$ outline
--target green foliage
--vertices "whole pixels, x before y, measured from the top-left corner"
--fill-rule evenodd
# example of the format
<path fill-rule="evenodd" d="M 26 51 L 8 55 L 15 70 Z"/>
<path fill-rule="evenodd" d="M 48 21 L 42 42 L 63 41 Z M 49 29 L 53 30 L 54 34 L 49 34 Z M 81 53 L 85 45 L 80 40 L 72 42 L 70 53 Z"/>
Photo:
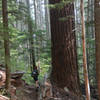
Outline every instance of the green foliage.
<path fill-rule="evenodd" d="M 23 77 L 24 80 L 29 84 L 33 84 L 34 82 L 32 76 L 31 78 L 30 61 L 30 52 L 33 50 L 30 50 L 30 43 L 29 45 L 30 34 L 28 30 L 28 23 L 31 23 L 32 25 L 32 33 L 31 33 L 33 37 L 34 41 L 34 45 L 33 45 L 35 52 L 36 62 L 40 61 L 40 67 L 41 71 L 40 72 L 39 79 L 42 80 L 44 75 L 48 70 L 50 66 L 51 62 L 51 56 L 50 52 L 51 52 L 50 48 L 51 44 L 50 45 L 50 40 L 47 40 L 46 34 L 46 30 L 42 29 L 36 29 L 35 22 L 31 17 L 31 16 L 28 11 L 29 11 L 28 7 L 22 2 L 18 2 L 15 0 L 8 0 L 8 10 L 9 28 L 8 30 L 10 35 L 9 37 L 10 41 L 10 52 L 11 60 L 11 72 L 18 71 L 24 71 L 25 73 Z M 4 64 L 4 50 L 3 33 L 3 29 L 2 16 L 0 12 L 0 64 Z M 0 3 L 0 11 L 2 10 L 1 7 L 1 0 Z M 38 51 L 40 52 L 36 53 Z"/>
<path fill-rule="evenodd" d="M 34 20 L 30 16 L 28 7 L 22 2 L 16 2 L 16 0 L 8 0 L 8 12 L 9 26 L 10 40 L 10 46 L 11 64 L 11 71 L 13 72 L 17 70 L 24 71 L 25 73 L 23 77 L 24 80 L 29 84 L 33 84 L 34 82 L 32 76 L 31 78 L 30 61 L 30 53 L 32 50 L 30 49 L 29 38 L 30 40 L 30 34 L 28 30 L 28 23 L 31 23 L 32 25 L 32 33 L 31 33 L 33 37 L 31 37 L 34 41 L 34 45 L 33 46 L 35 51 L 35 55 L 37 66 L 38 64 L 38 60 L 40 63 L 40 71 L 39 80 L 42 81 L 44 76 L 46 72 L 51 73 L 47 71 L 51 68 L 51 44 L 50 40 L 47 39 L 46 30 L 44 29 L 38 28 L 34 25 L 36 24 Z M 85 20 L 86 28 L 86 34 L 87 32 L 86 38 L 87 44 L 88 58 L 88 65 L 89 79 L 91 84 L 95 84 L 95 74 L 96 74 L 94 70 L 95 70 L 95 49 L 94 44 L 95 46 L 95 40 L 93 36 L 93 32 L 89 31 L 94 27 L 93 25 L 94 21 L 92 20 L 89 21 Z M 79 72 L 81 83 L 85 82 L 84 81 L 83 70 L 83 56 L 81 34 L 81 30 L 76 30 L 77 42 L 77 48 Z M 3 24 L 1 11 L 2 9 L 1 0 L 0 3 L 0 63 L 4 64 L 4 50 L 3 33 Z M 47 5 L 51 8 L 61 9 L 69 3 L 73 2 L 73 0 L 61 0 L 61 1 L 55 4 Z M 87 6 L 87 0 L 84 0 L 85 8 L 85 15 L 86 19 L 88 15 L 87 8 L 90 12 L 92 9 L 92 8 Z M 61 21 L 65 21 L 69 18 L 73 18 L 73 16 L 67 16 L 69 17 L 64 17 L 58 19 Z M 75 8 L 79 14 L 76 16 L 79 18 L 78 21 L 81 22 L 80 18 L 80 14 L 79 7 L 77 8 Z M 78 29 L 80 27 L 79 25 Z"/>
<path fill-rule="evenodd" d="M 61 1 L 55 4 L 49 4 L 49 7 L 53 9 L 55 8 L 60 9 L 65 8 L 63 7 L 70 3 L 74 1 L 72 0 L 61 0 Z"/>

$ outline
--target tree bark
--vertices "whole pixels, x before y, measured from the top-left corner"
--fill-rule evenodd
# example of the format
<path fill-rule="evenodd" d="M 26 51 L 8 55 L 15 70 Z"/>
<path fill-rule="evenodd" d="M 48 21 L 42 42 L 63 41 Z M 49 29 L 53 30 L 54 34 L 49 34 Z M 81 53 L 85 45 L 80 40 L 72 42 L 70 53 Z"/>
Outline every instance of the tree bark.
<path fill-rule="evenodd" d="M 2 0 L 2 8 L 3 20 L 4 34 L 4 41 L 5 55 L 5 60 L 6 74 L 6 89 L 9 89 L 10 87 L 10 55 L 9 42 L 9 38 L 8 25 L 8 20 L 7 7 L 7 0 Z"/>
<path fill-rule="evenodd" d="M 56 9 L 51 9 L 50 12 L 51 28 L 51 33 L 52 49 L 52 68 L 51 77 L 51 81 L 54 86 L 54 84 L 58 87 L 62 88 L 66 87 L 72 92 L 77 95 L 81 94 L 80 93 L 79 78 L 78 73 L 77 58 L 76 49 L 76 45 L 75 30 L 74 32 L 75 27 L 74 12 L 74 7 L 73 3 L 72 3 L 65 5 L 62 9 L 54 8 Z M 62 0 L 49 0 L 50 4 L 55 4 L 60 2 Z M 60 18 L 66 18 L 65 20 L 61 21 Z"/>
<path fill-rule="evenodd" d="M 95 0 L 95 32 L 96 46 L 96 73 L 98 88 L 99 100 L 100 100 L 100 0 Z"/>
<path fill-rule="evenodd" d="M 46 29 L 46 34 L 48 39 L 50 39 L 51 38 L 50 33 L 51 35 L 50 24 L 50 16 L 48 4 L 48 0 L 46 0 L 44 1 L 45 7 L 45 17 Z"/>
<path fill-rule="evenodd" d="M 34 0 L 34 9 L 35 21 L 35 26 L 37 30 L 37 11 L 36 0 Z"/>
<path fill-rule="evenodd" d="M 90 89 L 88 77 L 87 63 L 86 49 L 86 45 L 85 32 L 85 28 L 84 15 L 84 8 L 83 4 L 84 6 L 83 0 L 81 0 L 80 9 L 81 7 L 81 15 L 82 29 L 82 38 L 83 44 L 82 42 L 83 48 L 83 60 L 84 74 L 85 83 L 86 91 L 86 96 L 87 100 L 90 100 Z"/>
<path fill-rule="evenodd" d="M 30 5 L 29 0 L 27 0 L 28 12 L 28 31 L 30 36 L 29 37 L 30 51 L 30 62 L 31 70 L 33 70 L 36 65 L 35 61 L 35 57 L 34 46 L 34 42 L 33 37 L 34 39 L 33 34 L 32 21 L 31 15 L 30 12 Z"/>

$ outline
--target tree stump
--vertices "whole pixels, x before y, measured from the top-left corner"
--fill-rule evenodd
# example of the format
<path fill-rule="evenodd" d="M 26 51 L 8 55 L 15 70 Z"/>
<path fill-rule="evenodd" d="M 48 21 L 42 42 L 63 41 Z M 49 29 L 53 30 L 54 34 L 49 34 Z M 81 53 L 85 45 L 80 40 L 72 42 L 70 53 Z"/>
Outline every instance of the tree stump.
<path fill-rule="evenodd" d="M 5 71 L 0 70 L 0 87 L 4 85 L 5 83 L 6 78 L 6 74 Z"/>

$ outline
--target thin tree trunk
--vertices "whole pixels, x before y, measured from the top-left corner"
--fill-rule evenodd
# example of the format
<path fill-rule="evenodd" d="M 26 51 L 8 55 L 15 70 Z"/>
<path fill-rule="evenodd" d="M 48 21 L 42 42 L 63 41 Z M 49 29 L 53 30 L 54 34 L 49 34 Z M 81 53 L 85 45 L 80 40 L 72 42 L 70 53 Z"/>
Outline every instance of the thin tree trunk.
<path fill-rule="evenodd" d="M 95 31 L 96 45 L 96 74 L 98 86 L 98 88 L 99 100 L 100 100 L 100 0 L 95 0 Z"/>
<path fill-rule="evenodd" d="M 50 24 L 50 16 L 48 4 L 48 0 L 45 0 L 44 4 L 45 2 L 45 17 L 46 29 L 46 34 L 48 39 L 50 39 L 51 38 L 50 33 L 51 35 Z"/>
<path fill-rule="evenodd" d="M 86 33 L 86 38 L 89 39 L 89 18 L 90 12 L 89 14 L 90 10 L 89 11 L 90 7 L 90 0 L 88 0 L 87 11 L 87 25 L 86 29 L 87 35 Z M 87 43 L 86 50 L 87 56 L 86 54 L 87 58 L 87 68 L 89 69 L 89 65 L 90 67 L 89 62 L 89 58 L 90 56 L 88 55 L 92 53 L 89 53 L 89 45 L 90 47 L 88 40 L 85 42 Z M 89 70 L 88 70 L 88 74 L 89 74 Z"/>
<path fill-rule="evenodd" d="M 33 70 L 36 65 L 35 61 L 35 57 L 34 46 L 34 42 L 33 37 L 34 39 L 33 35 L 32 22 L 30 11 L 30 5 L 29 0 L 27 0 L 28 12 L 28 32 L 30 33 L 29 36 L 30 34 L 29 38 L 30 50 L 30 58 L 31 70 Z"/>
<path fill-rule="evenodd" d="M 34 10 L 35 22 L 35 31 L 39 30 L 38 29 L 38 22 L 37 9 L 37 0 L 33 0 L 34 4 Z M 39 60 L 39 49 L 38 44 L 39 46 L 38 36 L 36 34 L 35 39 L 36 42 L 34 43 L 38 46 L 35 48 L 36 60 Z"/>
<path fill-rule="evenodd" d="M 81 0 L 81 6 L 80 4 L 81 12 L 81 16 L 82 20 L 81 18 L 82 24 L 82 34 L 83 48 L 83 59 L 84 73 L 85 82 L 86 90 L 86 94 L 87 100 L 90 100 L 90 90 L 88 77 L 87 64 L 86 50 L 86 46 L 85 33 L 85 28 L 84 15 L 84 8 L 83 4 L 84 6 L 83 0 Z"/>
<path fill-rule="evenodd" d="M 4 34 L 4 41 L 5 55 L 5 60 L 6 74 L 6 89 L 8 90 L 10 87 L 10 55 L 9 42 L 9 38 L 8 25 L 8 19 L 7 6 L 7 0 L 2 0 L 2 8 L 3 20 Z"/>
<path fill-rule="evenodd" d="M 37 12 L 36 0 L 32 1 L 34 2 L 34 9 L 35 21 L 35 26 L 37 30 L 37 16 L 36 12 L 37 14 L 36 10 Z"/>

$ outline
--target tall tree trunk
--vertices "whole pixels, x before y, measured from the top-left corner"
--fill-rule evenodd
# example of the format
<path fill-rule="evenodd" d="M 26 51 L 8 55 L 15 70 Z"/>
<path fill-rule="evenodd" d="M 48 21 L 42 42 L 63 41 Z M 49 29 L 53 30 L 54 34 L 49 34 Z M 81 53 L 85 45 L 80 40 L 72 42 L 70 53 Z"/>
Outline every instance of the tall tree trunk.
<path fill-rule="evenodd" d="M 86 46 L 85 33 L 85 28 L 84 15 L 84 8 L 83 4 L 84 6 L 83 0 L 81 0 L 81 6 L 80 4 L 81 12 L 81 16 L 82 20 L 81 18 L 82 22 L 82 34 L 83 48 L 83 59 L 84 73 L 85 82 L 86 90 L 86 94 L 87 100 L 90 100 L 90 89 L 88 77 L 87 64 L 86 50 Z"/>
<path fill-rule="evenodd" d="M 48 39 L 50 39 L 51 38 L 50 33 L 51 35 L 50 24 L 50 16 L 48 4 L 48 0 L 45 0 L 44 4 L 45 2 L 45 17 L 46 29 L 46 34 Z"/>
<path fill-rule="evenodd" d="M 87 15 L 86 28 L 86 39 L 87 43 L 86 41 L 87 47 L 87 64 L 89 79 L 90 83 L 92 86 L 95 82 L 96 83 L 95 79 L 91 78 L 94 76 L 94 78 L 96 74 L 94 73 L 96 73 L 95 66 L 96 65 L 95 62 L 95 56 L 94 58 L 95 52 L 95 47 L 94 43 L 93 45 L 94 41 L 92 42 L 89 40 L 94 40 L 95 39 L 94 24 L 90 24 L 94 22 L 94 16 L 93 18 L 94 14 L 94 0 L 88 0 L 87 4 L 88 2 L 87 7 L 87 13 L 86 11 Z M 92 77 L 91 75 L 91 71 L 94 70 L 93 75 Z M 90 80 L 95 80 L 93 82 Z M 92 53 L 91 51 L 92 49 Z"/>
<path fill-rule="evenodd" d="M 67 4 L 61 9 L 56 9 L 58 8 L 52 9 L 50 11 L 51 27 L 51 33 L 52 49 L 52 65 L 51 80 L 52 84 L 54 84 L 59 87 L 62 88 L 67 87 L 69 90 L 77 95 L 81 94 L 80 93 L 79 82 L 78 69 L 77 62 L 76 45 L 75 30 L 74 32 L 75 27 L 74 12 L 74 5 L 72 4 Z M 51 5 L 52 4 L 58 3 L 62 0 L 49 0 Z M 66 16 L 66 20 L 61 21 L 60 18 L 64 18 L 63 17 L 65 18 Z"/>
<path fill-rule="evenodd" d="M 8 19 L 7 6 L 7 0 L 2 0 L 2 8 L 3 20 L 4 34 L 4 41 L 5 55 L 5 60 L 6 74 L 6 89 L 9 89 L 10 87 L 10 55 L 9 42 L 9 38 L 8 25 Z"/>
<path fill-rule="evenodd" d="M 98 88 L 99 100 L 100 100 L 100 0 L 95 0 L 95 31 L 96 45 L 96 72 L 97 78 Z"/>
<path fill-rule="evenodd" d="M 28 12 L 28 31 L 30 34 L 29 35 L 31 36 L 29 36 L 30 50 L 30 61 L 31 65 L 29 66 L 31 66 L 31 70 L 33 70 L 36 65 L 35 61 L 35 57 L 34 46 L 33 34 L 32 21 L 31 15 L 30 12 L 30 5 L 29 0 L 27 0 Z"/>
<path fill-rule="evenodd" d="M 86 38 L 89 39 L 89 21 L 90 9 L 89 11 L 90 7 L 90 0 L 88 0 L 87 4 L 88 2 L 87 7 L 87 21 L 86 34 Z M 86 53 L 87 59 L 87 67 L 89 70 L 90 63 L 89 62 L 89 58 L 90 56 L 88 55 L 92 53 L 89 53 L 89 45 L 90 47 L 88 40 L 86 42 L 87 46 L 86 44 L 86 51 L 87 55 Z M 88 69 L 88 73 L 89 75 L 89 71 Z"/>
<path fill-rule="evenodd" d="M 35 21 L 35 26 L 37 30 L 37 11 L 36 0 L 32 1 L 34 2 L 34 9 Z"/>
<path fill-rule="evenodd" d="M 33 0 L 34 4 L 34 10 L 35 22 L 35 31 L 39 30 L 38 29 L 38 19 L 39 21 L 37 14 L 37 10 L 38 12 L 37 7 L 37 1 L 39 0 Z M 39 58 L 39 47 L 36 47 L 35 50 L 36 59 L 38 62 Z M 34 43 L 37 45 L 39 45 L 38 36 L 36 34 L 35 39 L 36 42 Z"/>

